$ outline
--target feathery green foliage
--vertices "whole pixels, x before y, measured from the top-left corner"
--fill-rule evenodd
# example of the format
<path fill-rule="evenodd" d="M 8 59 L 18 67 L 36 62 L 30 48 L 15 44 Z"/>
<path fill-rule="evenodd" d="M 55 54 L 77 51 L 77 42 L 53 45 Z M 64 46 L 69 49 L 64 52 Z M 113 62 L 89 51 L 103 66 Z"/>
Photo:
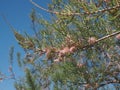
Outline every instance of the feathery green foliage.
<path fill-rule="evenodd" d="M 29 69 L 25 70 L 26 77 L 23 77 L 24 80 L 22 82 L 26 86 L 22 85 L 23 90 L 37 90 L 41 89 L 54 90 L 78 90 L 83 89 L 81 90 L 87 89 L 92 90 L 102 88 L 107 85 L 116 83 L 118 85 L 120 82 L 119 74 L 120 76 L 120 62 L 119 64 L 120 56 L 120 47 L 118 43 L 120 38 L 117 38 L 120 32 L 120 4 L 119 0 L 65 0 L 67 1 L 59 0 L 52 0 L 52 2 L 49 6 L 49 10 L 44 9 L 32 2 L 35 6 L 52 14 L 51 19 L 49 21 L 39 17 L 34 9 L 31 14 L 31 19 L 33 24 L 36 37 L 29 36 L 27 33 L 25 37 L 17 32 L 14 33 L 16 38 L 22 47 L 22 48 L 27 49 L 26 54 L 23 61 L 24 65 L 22 66 L 23 68 L 27 67 Z M 39 26 L 38 33 L 35 28 L 35 25 Z M 21 81 L 15 85 L 17 86 L 21 86 Z"/>

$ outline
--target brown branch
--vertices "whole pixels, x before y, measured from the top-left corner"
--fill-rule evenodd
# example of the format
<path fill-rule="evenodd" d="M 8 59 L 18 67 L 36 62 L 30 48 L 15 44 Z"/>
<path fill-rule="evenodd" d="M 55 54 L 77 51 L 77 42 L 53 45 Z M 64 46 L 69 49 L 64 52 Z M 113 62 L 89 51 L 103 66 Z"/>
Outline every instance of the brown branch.
<path fill-rule="evenodd" d="M 113 33 L 109 35 L 107 35 L 101 38 L 97 39 L 95 43 L 93 44 L 87 45 L 82 47 L 81 49 L 84 49 L 94 45 L 99 42 L 110 37 L 115 36 L 115 35 L 120 34 L 120 31 Z"/>
<path fill-rule="evenodd" d="M 120 33 L 120 31 L 113 33 L 109 35 L 103 37 L 97 40 L 96 39 L 96 43 L 105 39 L 116 35 Z"/>
<path fill-rule="evenodd" d="M 77 13 L 72 13 L 74 12 L 68 13 L 63 13 L 59 12 L 46 9 L 42 7 L 36 3 L 31 0 L 30 1 L 31 3 L 38 8 L 47 12 L 54 14 L 68 16 L 78 16 L 87 14 L 88 15 L 92 14 L 96 14 L 100 12 L 102 13 L 106 11 L 110 11 L 111 10 L 120 8 L 120 4 L 119 4 L 115 6 L 103 9 L 91 12 Z"/>

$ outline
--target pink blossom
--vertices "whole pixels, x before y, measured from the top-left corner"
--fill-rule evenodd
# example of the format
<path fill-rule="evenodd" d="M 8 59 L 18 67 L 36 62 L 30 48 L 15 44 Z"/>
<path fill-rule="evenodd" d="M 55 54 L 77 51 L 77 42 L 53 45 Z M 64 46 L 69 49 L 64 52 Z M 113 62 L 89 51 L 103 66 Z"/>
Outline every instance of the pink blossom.
<path fill-rule="evenodd" d="M 96 38 L 94 37 L 90 37 L 88 40 L 89 45 L 90 44 L 94 44 L 96 42 Z"/>
<path fill-rule="evenodd" d="M 76 49 L 75 45 L 74 47 L 73 45 L 70 49 L 70 52 L 73 53 Z"/>
<path fill-rule="evenodd" d="M 110 0 L 103 0 L 106 2 L 110 2 Z"/>
<path fill-rule="evenodd" d="M 120 34 L 116 35 L 116 38 L 119 39 L 120 39 Z"/>
<path fill-rule="evenodd" d="M 60 53 L 65 54 L 70 52 L 70 49 L 67 47 L 63 48 L 61 51 L 60 49 Z"/>
<path fill-rule="evenodd" d="M 60 59 L 55 59 L 54 62 L 60 62 Z"/>
<path fill-rule="evenodd" d="M 77 63 L 77 66 L 80 68 L 84 66 L 85 65 L 81 63 Z"/>

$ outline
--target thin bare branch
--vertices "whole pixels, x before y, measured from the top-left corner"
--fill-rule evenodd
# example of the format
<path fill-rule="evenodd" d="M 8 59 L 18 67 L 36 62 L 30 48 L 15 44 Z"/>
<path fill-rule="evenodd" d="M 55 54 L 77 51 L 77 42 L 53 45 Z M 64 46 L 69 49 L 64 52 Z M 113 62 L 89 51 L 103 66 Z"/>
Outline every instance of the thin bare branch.
<path fill-rule="evenodd" d="M 42 7 L 36 3 L 34 1 L 30 0 L 31 3 L 38 8 L 47 12 L 54 14 L 68 16 L 78 16 L 86 14 L 88 15 L 92 14 L 96 14 L 100 12 L 102 13 L 106 11 L 110 11 L 111 10 L 120 8 L 120 4 L 115 5 L 117 6 L 110 7 L 103 9 L 92 12 L 88 12 L 80 13 L 70 12 L 72 13 L 66 13 L 58 12 L 46 9 Z"/>
<path fill-rule="evenodd" d="M 110 37 L 114 36 L 120 33 L 120 31 L 113 33 L 109 35 L 103 37 L 97 40 L 96 42 L 98 42 Z"/>
<path fill-rule="evenodd" d="M 110 37 L 114 36 L 118 34 L 120 34 L 120 31 L 113 33 L 109 35 L 107 35 L 101 38 L 97 39 L 95 43 L 94 44 L 94 45 L 99 42 Z M 88 47 L 93 46 L 93 44 L 91 45 L 87 45 L 82 47 L 81 49 L 90 48 Z"/>

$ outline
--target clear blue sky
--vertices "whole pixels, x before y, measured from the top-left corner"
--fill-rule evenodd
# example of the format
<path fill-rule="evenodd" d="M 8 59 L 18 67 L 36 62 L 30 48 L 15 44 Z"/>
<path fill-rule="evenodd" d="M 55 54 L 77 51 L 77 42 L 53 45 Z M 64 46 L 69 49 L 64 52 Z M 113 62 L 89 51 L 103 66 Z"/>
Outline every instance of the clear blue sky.
<path fill-rule="evenodd" d="M 19 52 L 23 53 L 23 51 L 21 47 L 19 47 L 12 32 L 11 32 L 9 27 L 8 26 L 5 22 L 1 15 L 2 14 L 4 14 L 9 22 L 11 23 L 13 27 L 17 29 L 19 32 L 23 33 L 24 31 L 24 30 L 29 33 L 33 33 L 31 31 L 31 22 L 29 17 L 30 11 L 31 13 L 32 8 L 36 8 L 38 13 L 39 12 L 42 16 L 43 15 L 44 18 L 48 19 L 48 14 L 44 11 L 38 9 L 33 5 L 28 1 L 30 0 L 0 0 L 0 71 L 9 76 L 8 68 L 9 66 L 8 59 L 9 61 L 9 50 L 11 46 L 14 46 L 15 48 L 15 52 L 21 51 Z M 0 90 L 15 90 L 13 85 L 13 81 L 15 80 L 5 80 L 1 82 L 0 83 Z M 20 68 L 18 68 L 17 63 L 17 62 L 14 58 L 14 68 L 13 68 L 17 77 L 21 76 L 23 75 Z M 33 0 L 36 1 L 42 6 L 46 8 L 47 4 L 48 3 L 52 0 Z M 15 57 L 15 54 L 14 55 Z"/>

